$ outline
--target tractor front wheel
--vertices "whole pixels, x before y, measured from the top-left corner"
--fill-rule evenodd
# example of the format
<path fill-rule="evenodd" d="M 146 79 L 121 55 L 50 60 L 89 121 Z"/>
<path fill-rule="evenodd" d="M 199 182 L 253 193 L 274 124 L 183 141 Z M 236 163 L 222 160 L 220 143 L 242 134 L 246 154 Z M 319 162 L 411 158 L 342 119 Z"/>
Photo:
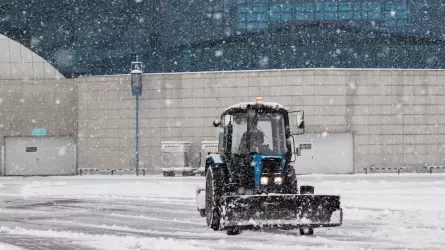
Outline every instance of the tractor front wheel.
<path fill-rule="evenodd" d="M 200 216 L 202 217 L 206 217 L 205 209 L 199 209 Z"/>
<path fill-rule="evenodd" d="M 295 170 L 293 166 L 292 165 L 288 165 L 286 169 L 285 176 L 286 193 L 293 194 L 298 194 L 298 185 Z"/>

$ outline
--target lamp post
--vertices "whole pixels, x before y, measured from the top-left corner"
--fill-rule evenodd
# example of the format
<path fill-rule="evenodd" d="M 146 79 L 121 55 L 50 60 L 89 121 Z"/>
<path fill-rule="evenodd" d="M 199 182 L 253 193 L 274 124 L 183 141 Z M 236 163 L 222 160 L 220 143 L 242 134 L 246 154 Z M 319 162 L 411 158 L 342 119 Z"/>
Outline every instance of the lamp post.
<path fill-rule="evenodd" d="M 136 174 L 138 177 L 139 169 L 139 97 L 142 93 L 142 62 L 139 62 L 138 57 L 136 57 L 136 61 L 131 63 L 131 81 L 132 95 L 136 97 Z"/>

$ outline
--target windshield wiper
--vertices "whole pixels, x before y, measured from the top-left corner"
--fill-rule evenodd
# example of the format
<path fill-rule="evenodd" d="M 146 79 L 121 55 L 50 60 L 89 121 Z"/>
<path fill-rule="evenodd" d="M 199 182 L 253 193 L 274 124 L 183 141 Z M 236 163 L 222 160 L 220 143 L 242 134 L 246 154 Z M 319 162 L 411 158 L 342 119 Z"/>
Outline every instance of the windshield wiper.
<path fill-rule="evenodd" d="M 249 135 L 252 130 L 253 125 L 254 125 L 258 118 L 257 119 L 258 115 L 258 111 L 256 111 L 256 112 L 250 127 L 249 126 L 247 133 L 248 131 Z"/>
<path fill-rule="evenodd" d="M 255 110 L 255 115 L 252 121 L 248 127 L 247 131 L 246 146 L 247 151 L 245 152 L 250 153 L 251 151 L 251 136 L 250 136 L 252 129 L 253 128 L 258 116 L 258 112 L 259 111 Z"/>

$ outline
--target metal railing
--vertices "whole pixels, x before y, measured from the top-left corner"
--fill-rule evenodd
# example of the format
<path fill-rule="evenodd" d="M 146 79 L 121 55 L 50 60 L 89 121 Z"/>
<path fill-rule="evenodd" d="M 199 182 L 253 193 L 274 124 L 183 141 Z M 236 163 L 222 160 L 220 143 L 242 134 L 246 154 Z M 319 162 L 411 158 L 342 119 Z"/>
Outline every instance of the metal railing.
<path fill-rule="evenodd" d="M 81 176 L 85 172 L 90 172 L 88 173 L 95 172 L 111 172 L 111 175 L 115 175 L 113 174 L 117 171 L 129 172 L 136 171 L 136 169 L 109 169 L 91 168 L 79 168 L 78 171 Z M 144 177 L 147 170 L 147 168 L 138 168 L 140 169 L 138 170 L 143 172 L 143 175 Z"/>
<path fill-rule="evenodd" d="M 426 166 L 422 168 L 429 170 L 430 174 L 434 173 L 433 172 L 433 169 L 445 169 L 445 166 Z"/>
<path fill-rule="evenodd" d="M 397 171 L 398 175 L 400 174 L 400 170 L 404 170 L 407 168 L 405 167 L 369 167 L 367 168 L 363 168 L 363 169 L 365 172 L 365 174 L 368 174 L 368 171 L 377 171 L 381 170 L 390 171 Z"/>

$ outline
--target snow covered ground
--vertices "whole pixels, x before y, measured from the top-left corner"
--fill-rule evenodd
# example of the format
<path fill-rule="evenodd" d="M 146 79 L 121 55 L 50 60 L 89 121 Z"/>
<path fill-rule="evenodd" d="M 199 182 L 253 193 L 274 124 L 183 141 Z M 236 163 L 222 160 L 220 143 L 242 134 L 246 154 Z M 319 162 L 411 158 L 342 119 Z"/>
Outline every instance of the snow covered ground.
<path fill-rule="evenodd" d="M 316 229 L 314 236 L 300 236 L 297 231 L 266 230 L 262 231 L 246 231 L 237 236 L 228 236 L 223 232 L 215 232 L 205 226 L 205 219 L 200 217 L 195 207 L 195 186 L 204 184 L 204 177 L 118 176 L 84 176 L 60 177 L 0 178 L 0 249 L 179 249 L 183 250 L 190 249 L 348 249 L 445 249 L 445 174 L 370 174 L 368 175 L 323 175 L 299 176 L 300 185 L 314 185 L 317 194 L 341 194 L 344 211 L 344 224 L 341 228 Z"/>

